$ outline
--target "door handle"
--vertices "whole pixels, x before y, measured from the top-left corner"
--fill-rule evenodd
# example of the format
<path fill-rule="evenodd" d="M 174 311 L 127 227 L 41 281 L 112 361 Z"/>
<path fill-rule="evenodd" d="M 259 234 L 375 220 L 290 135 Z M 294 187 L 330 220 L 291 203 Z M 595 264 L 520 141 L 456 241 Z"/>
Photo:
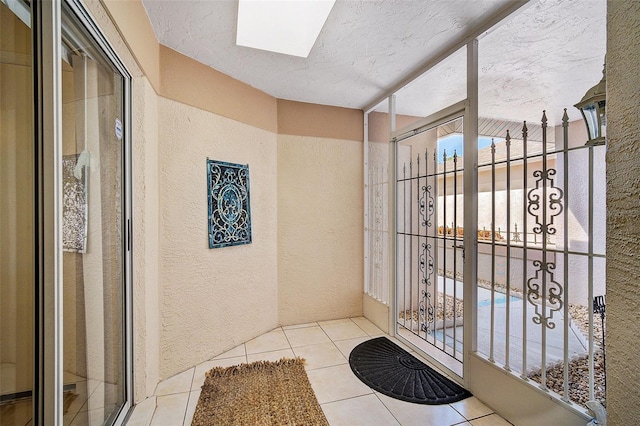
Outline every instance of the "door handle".
<path fill-rule="evenodd" d="M 455 244 L 451 247 L 454 249 L 462 249 L 462 258 L 464 262 L 465 256 L 465 248 L 463 244 Z"/>

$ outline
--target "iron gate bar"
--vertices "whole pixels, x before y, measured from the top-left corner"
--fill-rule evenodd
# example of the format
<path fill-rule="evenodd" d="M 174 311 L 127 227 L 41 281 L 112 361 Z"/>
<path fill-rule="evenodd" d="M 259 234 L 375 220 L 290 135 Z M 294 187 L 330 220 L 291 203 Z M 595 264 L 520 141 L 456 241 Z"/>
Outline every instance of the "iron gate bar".
<path fill-rule="evenodd" d="M 565 250 L 561 249 L 547 248 L 547 254 L 555 254 L 564 255 Z M 567 250 L 567 254 L 572 255 L 585 256 L 586 253 L 572 250 Z M 590 257 L 601 259 L 606 259 L 606 254 L 593 253 Z M 533 251 L 542 251 L 542 248 L 533 246 L 528 246 L 528 250 Z M 506 241 L 504 242 L 497 241 L 495 245 L 499 247 L 504 245 L 505 249 L 507 245 Z M 479 241 L 478 244 L 490 244 L 490 241 Z M 514 247 L 513 243 L 511 247 Z M 497 231 L 500 233 L 500 230 Z"/>
<path fill-rule="evenodd" d="M 406 181 L 406 163 L 403 163 L 403 175 L 404 179 L 403 184 L 403 229 L 405 232 L 403 239 L 403 283 L 406 283 L 406 244 Z M 406 306 L 406 285 L 403 285 L 403 323 L 406 328 L 406 317 L 407 313 Z"/>
<path fill-rule="evenodd" d="M 453 228 L 453 240 L 454 238 L 453 247 L 453 348 L 454 356 L 456 355 L 457 333 L 456 318 L 457 320 L 457 241 L 458 230 L 457 223 L 457 151 L 454 150 L 453 160 L 454 166 L 453 177 L 454 175 L 453 194 L 453 198 L 454 208 L 453 213 L 454 217 Z M 445 286 L 446 288 L 446 271 L 445 273 Z"/>
<path fill-rule="evenodd" d="M 511 160 L 510 156 L 511 140 L 508 128 L 505 142 L 506 144 L 507 165 L 506 172 L 506 180 L 507 209 L 506 216 L 507 214 L 507 236 L 506 240 L 507 245 L 506 250 L 506 301 L 505 324 L 505 363 L 504 368 L 510 372 L 510 318 L 511 314 L 510 307 L 510 291 L 511 257 L 511 239 L 510 235 L 511 223 Z"/>
<path fill-rule="evenodd" d="M 429 183 L 428 163 L 429 163 L 428 149 L 425 148 L 424 160 L 425 166 L 425 183 L 421 190 L 423 197 L 420 202 L 420 209 L 423 210 L 423 219 L 421 223 L 425 228 L 423 249 L 423 253 L 421 259 L 421 265 L 423 269 L 423 275 L 422 282 L 425 287 L 421 293 L 422 297 L 420 311 L 422 321 L 419 325 L 419 331 L 424 331 L 424 338 L 427 342 L 431 333 L 430 326 L 434 320 L 434 310 L 431 304 L 431 300 L 432 274 L 435 279 L 432 249 L 434 245 L 437 247 L 437 240 L 429 236 L 429 229 L 432 225 L 431 217 L 435 207 L 433 197 L 431 193 L 433 187 Z M 429 241 L 430 237 L 433 241 L 433 245 Z"/>
<path fill-rule="evenodd" d="M 447 243 L 447 231 L 446 227 L 447 221 L 447 163 L 446 150 L 443 148 L 443 233 L 444 237 L 443 246 L 443 285 L 442 300 L 443 310 L 442 333 L 442 350 L 446 353 L 446 326 L 445 328 L 446 320 L 446 275 L 447 255 L 446 251 Z"/>
<path fill-rule="evenodd" d="M 543 211 L 542 216 L 543 224 L 542 228 L 538 228 L 542 235 L 543 259 L 542 264 L 543 268 L 542 279 L 542 309 L 543 319 L 546 319 L 547 289 L 547 276 L 546 271 L 548 270 L 547 257 L 547 241 L 545 231 L 548 231 L 547 224 L 547 160 L 547 122 L 546 111 L 543 110 L 542 123 L 542 146 L 543 154 L 542 161 L 543 165 L 542 198 L 543 201 L 542 206 Z M 546 320 L 541 323 L 541 342 L 542 346 L 541 351 L 541 386 L 543 390 L 547 390 L 546 379 L 546 328 Z"/>
<path fill-rule="evenodd" d="M 416 175 L 416 200 L 417 218 L 417 222 L 418 234 L 420 235 L 421 228 L 420 213 L 420 155 L 418 152 L 416 159 L 417 170 Z M 421 279 L 420 278 L 420 266 L 421 264 L 419 260 L 417 263 L 417 321 L 417 333 L 419 337 L 421 329 L 420 323 L 421 320 L 420 307 Z M 420 252 L 420 241 L 421 237 L 419 235 L 417 238 L 417 248 L 419 254 Z M 413 313 L 412 316 L 413 319 Z"/>
<path fill-rule="evenodd" d="M 433 328 L 433 346 L 436 347 L 436 337 L 437 315 L 438 289 L 438 252 L 439 254 L 438 245 L 438 226 L 439 212 L 437 204 L 439 191 L 438 178 L 437 145 L 433 155 L 434 172 L 433 177 L 434 198 L 435 202 L 434 211 L 435 216 L 433 229 L 434 239 L 434 287 L 433 308 L 436 319 L 434 319 Z"/>
<path fill-rule="evenodd" d="M 410 323 L 411 329 L 413 332 L 413 317 L 414 319 L 413 310 L 413 270 L 412 266 L 413 260 L 413 240 L 410 236 L 409 243 L 409 252 L 410 266 L 409 271 L 410 289 L 409 298 L 410 302 L 409 304 L 411 312 L 411 316 Z M 410 205 L 409 212 L 409 222 L 410 232 L 413 233 L 413 210 Z M 413 162 L 410 154 L 409 171 L 409 175 L 411 179 L 413 176 Z M 409 191 L 410 191 L 409 202 L 412 203 L 413 197 L 413 181 L 410 182 Z M 405 200 L 405 206 L 406 204 L 406 198 Z"/>
<path fill-rule="evenodd" d="M 528 222 L 527 209 L 525 201 L 525 195 L 528 191 L 528 156 L 528 146 L 527 142 L 528 136 L 528 129 L 526 125 L 526 121 L 524 121 L 522 130 L 523 146 L 523 189 L 522 202 L 523 224 L 524 239 L 523 240 L 523 268 L 522 285 L 523 297 L 522 301 L 523 305 L 523 317 L 522 321 L 523 327 L 523 344 L 522 374 L 521 376 L 525 381 L 529 380 L 527 373 L 527 309 L 525 293 L 527 288 L 527 247 L 528 243 L 527 240 Z"/>
<path fill-rule="evenodd" d="M 548 150 L 546 154 L 548 156 L 558 154 L 562 154 L 566 151 L 562 149 L 556 149 L 552 150 Z M 531 154 L 525 157 L 530 160 L 538 158 L 542 158 L 543 156 L 542 152 Z M 583 146 L 576 146 L 567 148 L 566 152 L 580 151 L 586 148 Z M 494 163 L 497 165 L 506 165 L 507 161 L 506 158 L 502 160 L 498 160 Z M 485 163 L 479 164 L 479 167 L 486 167 L 490 166 L 490 161 Z M 511 161 L 521 159 L 524 157 L 516 157 Z"/>
<path fill-rule="evenodd" d="M 495 154 L 496 148 L 494 139 L 492 137 L 491 150 L 491 186 L 492 190 L 491 215 L 491 293 L 490 298 L 491 302 L 490 319 L 490 348 L 489 361 L 494 363 L 494 358 L 495 310 L 495 219 L 496 201 L 495 197 L 496 187 L 496 182 L 495 175 L 496 171 L 495 162 Z"/>
<path fill-rule="evenodd" d="M 568 231 L 569 227 L 568 223 L 569 201 L 569 182 L 568 178 L 569 174 L 568 149 L 568 135 L 569 119 L 565 108 L 562 120 L 563 134 L 563 146 L 564 150 L 563 157 L 563 174 L 564 196 L 565 213 L 563 219 L 564 232 L 563 233 L 563 247 L 564 251 L 563 260 L 564 284 L 565 288 L 564 297 L 564 331 L 563 335 L 564 343 L 564 370 L 563 374 L 564 382 L 564 394 L 561 399 L 566 402 L 570 402 L 569 393 L 569 305 L 568 266 L 569 262 L 568 249 L 569 242 L 568 235 Z"/>

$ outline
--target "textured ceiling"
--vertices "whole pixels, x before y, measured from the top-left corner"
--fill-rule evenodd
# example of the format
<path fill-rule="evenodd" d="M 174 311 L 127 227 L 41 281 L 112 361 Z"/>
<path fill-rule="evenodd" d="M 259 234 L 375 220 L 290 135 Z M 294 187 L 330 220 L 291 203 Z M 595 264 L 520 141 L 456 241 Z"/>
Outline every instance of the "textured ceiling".
<path fill-rule="evenodd" d="M 486 21 L 510 5 L 507 0 L 338 0 L 308 58 L 299 58 L 234 45 L 238 2 L 234 0 L 201 1 L 191 0 L 142 0 L 157 36 L 161 43 L 278 98 L 361 109 L 384 94 L 426 62 L 474 31 L 478 22 Z M 606 24 L 606 0 L 533 0 L 479 39 L 480 80 L 480 115 L 513 120 L 539 120 L 542 109 L 547 109 L 551 124 L 557 121 L 567 106 L 572 119 L 579 119 L 579 113 L 572 107 L 588 89 L 600 79 L 605 50 Z M 466 97 L 466 53 L 462 49 L 397 94 L 398 113 L 425 116 Z"/>

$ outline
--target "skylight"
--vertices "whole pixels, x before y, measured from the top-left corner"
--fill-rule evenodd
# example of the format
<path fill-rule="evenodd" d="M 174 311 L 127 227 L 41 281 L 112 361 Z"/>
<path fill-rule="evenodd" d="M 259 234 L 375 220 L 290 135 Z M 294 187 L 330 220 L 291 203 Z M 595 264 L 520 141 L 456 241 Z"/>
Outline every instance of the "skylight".
<path fill-rule="evenodd" d="M 336 0 L 239 0 L 237 34 L 236 45 L 243 46 L 306 58 L 310 52 Z"/>

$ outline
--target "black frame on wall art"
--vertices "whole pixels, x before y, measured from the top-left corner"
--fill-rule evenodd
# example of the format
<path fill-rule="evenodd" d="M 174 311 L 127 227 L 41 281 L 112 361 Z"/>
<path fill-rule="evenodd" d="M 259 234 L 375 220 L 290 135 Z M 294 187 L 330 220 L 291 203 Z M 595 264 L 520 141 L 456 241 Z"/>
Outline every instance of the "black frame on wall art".
<path fill-rule="evenodd" d="M 207 158 L 208 212 L 208 236 L 210 249 L 236 245 L 248 244 L 252 243 L 251 226 L 250 201 L 249 166 L 245 165 L 212 160 Z"/>

